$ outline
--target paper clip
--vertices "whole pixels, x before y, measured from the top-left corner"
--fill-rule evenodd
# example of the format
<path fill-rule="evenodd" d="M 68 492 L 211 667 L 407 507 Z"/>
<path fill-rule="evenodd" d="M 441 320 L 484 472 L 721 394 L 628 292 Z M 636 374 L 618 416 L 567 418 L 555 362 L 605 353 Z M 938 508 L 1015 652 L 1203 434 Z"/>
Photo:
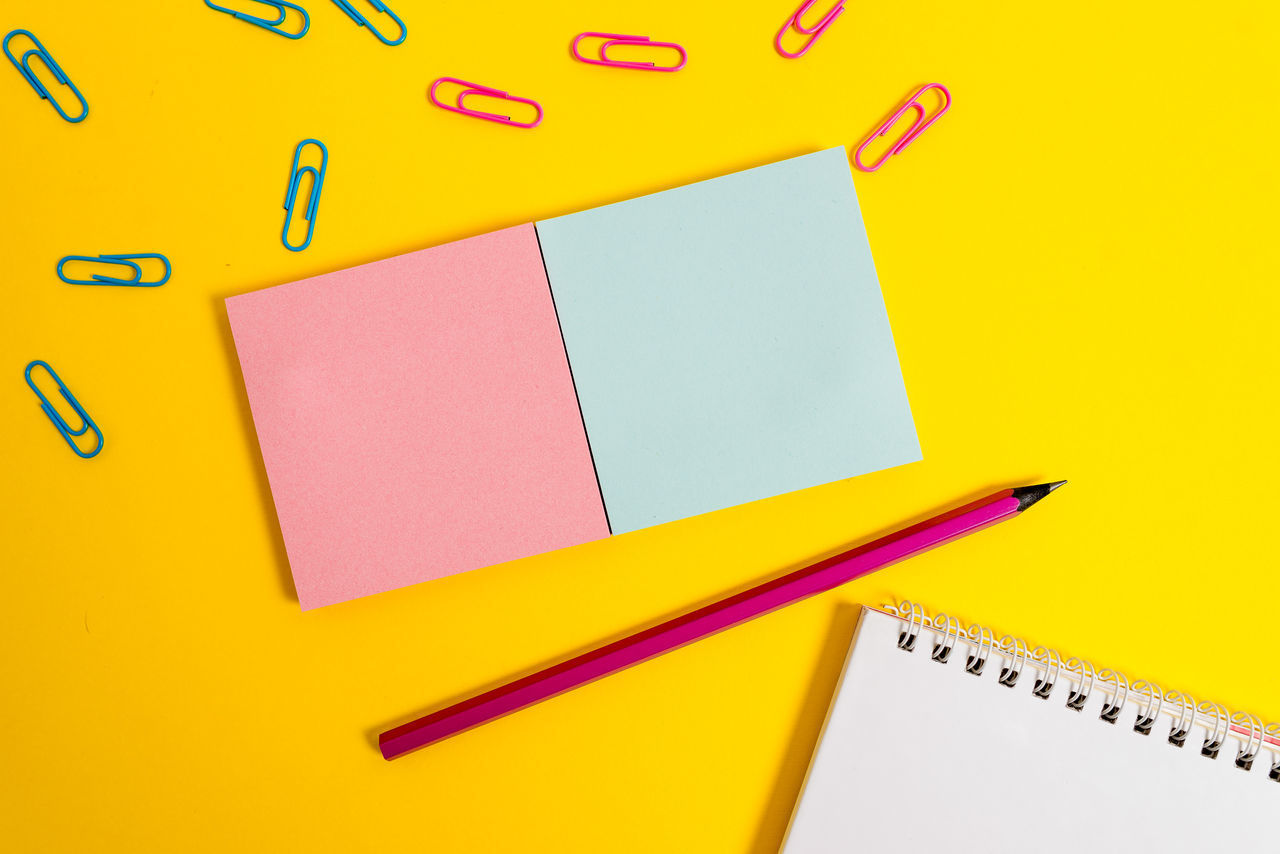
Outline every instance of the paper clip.
<path fill-rule="evenodd" d="M 97 455 L 105 444 L 102 433 L 51 367 L 44 361 L 37 360 L 29 363 L 26 367 L 24 376 L 28 385 L 41 401 L 41 409 L 52 422 L 74 452 L 82 458 L 87 459 Z M 32 379 L 32 370 L 38 366 L 43 367 L 54 380 L 63 397 L 82 420 L 83 424 L 79 429 L 72 429 L 57 411 Z M 96 448 L 88 452 L 81 451 L 72 439 L 85 435 L 91 429 L 97 438 Z"/>
<path fill-rule="evenodd" d="M 66 256 L 59 261 L 56 268 L 57 275 L 65 283 L 76 285 L 101 285 L 139 287 L 157 287 L 167 283 L 171 274 L 171 264 L 164 255 L 156 253 L 139 253 L 137 254 L 118 254 L 94 256 Z M 71 279 L 64 274 L 63 267 L 69 262 L 81 262 L 111 264 L 127 268 L 132 271 L 131 278 L 126 279 L 94 274 L 88 279 Z M 164 269 L 163 277 L 155 281 L 142 281 L 142 269 L 136 259 L 156 259 L 162 262 Z"/>
<path fill-rule="evenodd" d="M 687 53 L 684 48 L 675 43 L 653 41 L 646 37 L 594 32 L 585 32 L 576 36 L 572 44 L 572 53 L 575 58 L 585 63 L 613 67 L 668 72 L 674 72 L 684 67 L 687 62 Z M 678 64 L 671 66 L 659 66 L 652 62 L 639 62 L 608 59 L 607 49 L 616 45 L 633 45 L 674 49 L 680 56 Z M 578 43 L 587 38 L 596 38 L 605 40 L 599 45 L 596 58 L 589 58 L 580 52 Z"/>
<path fill-rule="evenodd" d="M 511 96 L 506 92 L 499 90 L 451 77 L 443 77 L 434 81 L 429 91 L 429 98 L 433 104 L 443 109 L 520 128 L 534 128 L 542 121 L 543 111 L 540 105 L 533 100 Z M 464 106 L 464 98 L 470 95 L 488 96 L 526 104 L 533 106 L 537 113 L 537 118 L 529 123 L 515 122 L 508 116 L 469 109 Z M 436 99 L 436 89 L 443 83 L 457 83 L 465 88 L 457 94 L 454 106 L 447 105 Z"/>
<path fill-rule="evenodd" d="M 853 162 L 861 171 L 872 172 L 877 170 L 892 156 L 900 153 L 924 131 L 949 110 L 951 103 L 951 95 L 944 85 L 932 83 L 923 87 L 912 95 L 909 100 L 886 121 L 855 150 Z M 905 112 L 910 109 L 915 109 L 917 114 L 907 132 L 885 152 L 883 156 L 871 166 L 864 165 L 861 161 L 861 154 L 874 140 L 885 135 Z M 944 96 L 943 107 L 925 121 L 926 109 L 918 102 L 918 98 L 930 89 L 938 89 Z"/>
<path fill-rule="evenodd" d="M 76 123 L 83 121 L 87 117 L 89 109 L 85 99 L 78 89 L 70 80 L 39 40 L 30 31 L 23 29 L 15 29 L 7 34 L 0 46 L 9 60 L 20 72 L 42 100 L 48 100 L 58 114 L 67 122 Z M 79 115 L 73 118 L 66 113 L 61 106 L 51 95 L 48 89 L 35 75 L 30 68 L 30 60 L 33 56 L 41 60 L 59 83 L 69 88 L 79 101 L 82 109 Z M 26 51 L 19 60 L 9 49 L 9 42 L 18 35 L 25 35 L 36 47 Z"/>
<path fill-rule="evenodd" d="M 333 0 L 357 25 L 365 27 L 384 44 L 390 46 L 395 46 L 404 42 L 407 35 L 407 28 L 401 19 L 380 0 L 367 0 L 375 11 L 388 15 L 400 28 L 399 38 L 393 41 L 389 40 L 370 23 L 368 19 L 354 8 L 349 0 Z"/>
<path fill-rule="evenodd" d="M 797 58 L 805 54 L 825 31 L 845 11 L 844 0 L 839 0 L 814 27 L 807 27 L 801 23 L 801 18 L 814 4 L 817 0 L 805 0 L 800 6 L 786 21 L 775 38 L 775 48 L 783 56 L 789 58 Z M 809 37 L 802 48 L 797 52 L 787 51 L 782 45 L 783 36 L 793 29 Z"/>
<path fill-rule="evenodd" d="M 215 4 L 209 0 L 205 0 L 205 4 L 210 8 L 230 15 L 237 19 L 293 40 L 303 37 L 309 30 L 309 16 L 304 8 L 284 0 L 252 0 L 266 6 L 274 8 L 278 13 L 277 18 L 273 20 L 252 15 L 229 8 Z M 286 19 L 288 8 L 301 13 L 303 24 L 301 31 L 296 33 L 288 32 L 281 28 Z"/>
<path fill-rule="evenodd" d="M 298 252 L 304 250 L 310 245 L 314 231 L 316 214 L 327 167 L 328 154 L 325 145 L 316 139 L 306 139 L 299 143 L 295 150 L 284 208 L 287 211 L 281 236 L 283 245 L 291 251 Z M 312 186 L 303 219 L 308 223 L 305 242 L 298 246 L 290 245 L 288 236 L 294 212 L 301 177 L 308 172 L 312 177 Z M 299 169 L 298 165 L 303 149 L 309 144 L 313 144 L 321 150 L 322 155 L 319 170 L 310 166 Z"/>

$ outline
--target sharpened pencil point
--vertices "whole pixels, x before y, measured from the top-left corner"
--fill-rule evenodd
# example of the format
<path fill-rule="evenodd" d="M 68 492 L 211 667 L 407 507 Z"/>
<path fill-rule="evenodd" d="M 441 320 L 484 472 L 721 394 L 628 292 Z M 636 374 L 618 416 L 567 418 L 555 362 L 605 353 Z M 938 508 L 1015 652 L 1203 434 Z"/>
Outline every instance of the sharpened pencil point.
<path fill-rule="evenodd" d="M 1066 480 L 1016 488 L 1012 490 L 1012 497 L 1019 500 L 1019 513 L 1042 499 L 1058 488 L 1066 483 Z"/>

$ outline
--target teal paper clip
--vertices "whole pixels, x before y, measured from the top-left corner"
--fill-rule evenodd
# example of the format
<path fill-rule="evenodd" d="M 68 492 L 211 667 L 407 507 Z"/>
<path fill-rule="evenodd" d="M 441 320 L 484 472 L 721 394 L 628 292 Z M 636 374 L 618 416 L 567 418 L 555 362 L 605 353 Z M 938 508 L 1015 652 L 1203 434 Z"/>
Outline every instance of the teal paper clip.
<path fill-rule="evenodd" d="M 395 46 L 404 42 L 407 36 L 407 28 L 401 19 L 380 0 L 367 0 L 375 11 L 386 14 L 399 26 L 400 36 L 394 41 L 387 38 L 372 25 L 368 19 L 354 8 L 351 0 L 333 0 L 357 25 L 365 27 L 384 44 L 390 46 Z"/>
<path fill-rule="evenodd" d="M 240 20 L 290 39 L 298 39 L 304 36 L 309 30 L 309 16 L 304 8 L 284 0 L 253 0 L 263 5 L 274 8 L 279 14 L 274 20 L 255 16 L 218 5 L 209 0 L 205 0 L 205 4 L 210 8 L 231 15 Z M 293 9 L 301 14 L 303 22 L 302 31 L 295 33 L 288 32 L 281 28 L 287 16 L 287 9 Z"/>
<path fill-rule="evenodd" d="M 26 367 L 24 375 L 27 383 L 40 400 L 42 410 L 58 430 L 72 450 L 80 457 L 86 459 L 96 456 L 102 449 L 104 442 L 102 433 L 51 367 L 44 361 L 37 360 L 29 363 Z M 57 411 L 32 379 L 32 370 L 38 366 L 43 367 L 56 384 L 63 397 L 83 422 L 79 429 L 72 429 Z M 96 447 L 87 452 L 81 450 L 74 442 L 74 438 L 85 435 L 91 429 L 97 440 Z"/>
<path fill-rule="evenodd" d="M 33 33 L 24 29 L 15 29 L 7 34 L 0 46 L 9 60 L 43 100 L 48 100 L 58 114 L 67 122 L 76 123 L 83 121 L 87 117 L 89 109 L 86 100 Z M 30 61 L 33 56 L 41 60 L 59 83 L 69 88 L 79 101 L 82 109 L 78 117 L 72 118 L 52 96 L 47 88 L 30 69 Z M 9 49 L 9 42 L 18 35 L 25 35 L 36 47 L 26 51 L 19 60 Z"/>
<path fill-rule="evenodd" d="M 286 215 L 281 236 L 283 245 L 292 252 L 300 252 L 310 245 L 315 227 L 316 214 L 327 167 L 328 152 L 324 144 L 315 139 L 307 139 L 299 143 L 294 154 L 289 185 L 284 206 Z M 311 173 L 313 181 L 303 219 L 308 223 L 305 241 L 300 246 L 290 245 L 288 236 L 294 213 L 300 181 L 303 175 Z M 309 143 L 318 147 L 322 154 L 319 170 L 310 166 L 299 169 L 298 165 L 303 150 Z"/>
<path fill-rule="evenodd" d="M 58 277 L 65 283 L 76 285 L 99 285 L 137 287 L 157 287 L 167 283 L 171 274 L 171 264 L 164 255 L 156 253 L 140 253 L 92 256 L 66 256 L 59 261 L 56 269 Z M 131 277 L 126 279 L 98 274 L 94 274 L 88 279 L 73 279 L 66 276 L 62 268 L 69 262 L 78 262 L 99 263 L 124 267 L 131 271 Z M 164 265 L 164 275 L 156 281 L 142 281 L 143 274 L 141 266 L 135 262 L 139 259 L 158 259 Z"/>

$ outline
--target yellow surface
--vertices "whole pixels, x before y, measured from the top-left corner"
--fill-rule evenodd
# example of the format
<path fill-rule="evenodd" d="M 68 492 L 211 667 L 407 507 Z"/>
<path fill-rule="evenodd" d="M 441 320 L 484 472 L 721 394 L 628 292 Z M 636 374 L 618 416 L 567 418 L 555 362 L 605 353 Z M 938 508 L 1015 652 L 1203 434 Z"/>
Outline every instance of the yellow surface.
<path fill-rule="evenodd" d="M 410 31 L 404 46 L 387 49 L 325 1 L 309 0 L 311 34 L 292 43 L 206 9 L 201 3 L 2 2 L 0 25 L 33 29 L 90 100 L 88 121 L 66 125 L 0 62 L 0 257 L 3 261 L 0 402 L 0 837 L 12 851 L 306 851 L 771 852 L 777 848 L 857 604 L 904 596 L 1271 719 L 1280 718 L 1280 683 L 1274 677 L 1275 356 L 1276 114 L 1267 102 L 1279 16 L 1271 0 L 1194 4 L 856 3 L 804 59 L 782 60 L 770 45 L 790 3 L 448 3 L 394 0 Z M 224 297 L 835 145 L 853 146 L 916 86 L 936 79 L 954 91 L 953 111 L 879 173 L 855 177 L 925 455 L 922 463 L 302 615 L 296 604 L 223 308 Z M 372 746 L 378 729 L 989 488 L 1061 477 L 1072 482 L 1032 515 L 390 764 Z M 280 247 L 281 201 L 293 145 L 311 135 L 332 154 L 313 247 L 298 255 Z M 106 451 L 88 463 L 73 456 L 39 410 L 20 373 L 34 358 L 49 360 L 106 432 Z M 670 76 L 596 69 L 568 58 L 571 35 L 592 28 L 681 41 L 690 65 Z M 495 85 L 543 102 L 545 124 L 524 132 L 428 107 L 425 88 L 443 74 Z M 67 287 L 53 276 L 61 255 L 160 250 L 174 261 L 173 281 L 156 291 Z"/>

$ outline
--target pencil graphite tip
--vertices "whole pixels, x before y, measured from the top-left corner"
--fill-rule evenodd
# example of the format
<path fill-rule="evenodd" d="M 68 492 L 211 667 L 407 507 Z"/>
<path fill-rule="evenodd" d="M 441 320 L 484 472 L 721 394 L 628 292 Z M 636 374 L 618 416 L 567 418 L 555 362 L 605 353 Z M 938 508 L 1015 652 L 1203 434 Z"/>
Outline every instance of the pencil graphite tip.
<path fill-rule="evenodd" d="M 1012 491 L 1012 496 L 1019 501 L 1019 512 L 1023 511 L 1066 483 L 1065 479 L 1060 481 L 1015 488 Z"/>

